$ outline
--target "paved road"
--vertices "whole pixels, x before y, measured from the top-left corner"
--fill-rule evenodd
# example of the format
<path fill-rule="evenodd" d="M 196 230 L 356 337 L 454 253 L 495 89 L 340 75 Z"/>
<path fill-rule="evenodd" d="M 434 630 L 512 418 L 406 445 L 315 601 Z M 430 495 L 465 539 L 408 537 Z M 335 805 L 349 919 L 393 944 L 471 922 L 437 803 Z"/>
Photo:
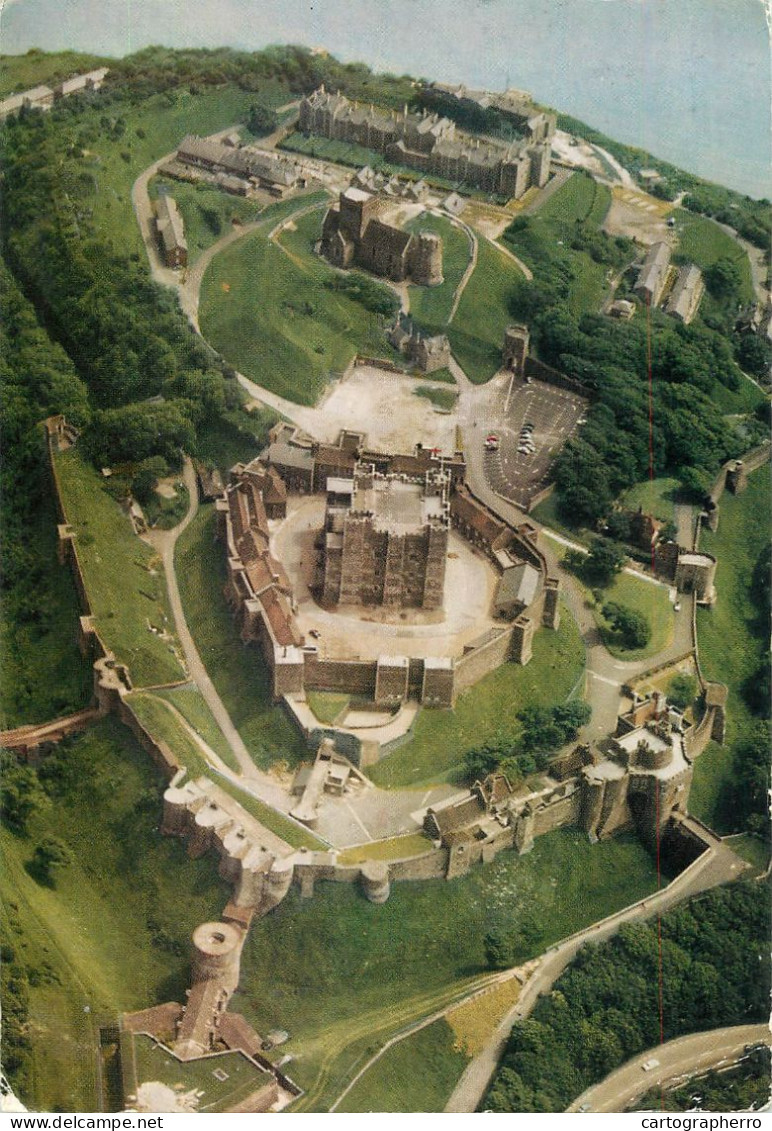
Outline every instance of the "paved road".
<path fill-rule="evenodd" d="M 568 1112 L 586 1111 L 595 1113 L 624 1112 L 635 1099 L 652 1089 L 707 1071 L 719 1065 L 734 1063 L 741 1058 L 747 1045 L 771 1042 L 769 1024 L 756 1024 L 713 1030 L 678 1038 L 640 1054 L 578 1097 L 568 1108 Z M 644 1071 L 642 1065 L 653 1058 L 660 1064 L 650 1071 Z"/>
<path fill-rule="evenodd" d="M 546 994 L 584 943 L 602 941 L 613 935 L 623 923 L 635 920 L 646 920 L 680 902 L 717 885 L 735 880 L 748 866 L 723 843 L 706 851 L 687 871 L 653 895 L 566 939 L 544 955 L 540 964 L 526 983 L 518 1001 L 502 1021 L 484 1050 L 467 1066 L 445 1108 L 448 1113 L 467 1113 L 476 1111 L 483 1098 L 506 1046 L 513 1023 L 529 1015 L 540 995 Z"/>

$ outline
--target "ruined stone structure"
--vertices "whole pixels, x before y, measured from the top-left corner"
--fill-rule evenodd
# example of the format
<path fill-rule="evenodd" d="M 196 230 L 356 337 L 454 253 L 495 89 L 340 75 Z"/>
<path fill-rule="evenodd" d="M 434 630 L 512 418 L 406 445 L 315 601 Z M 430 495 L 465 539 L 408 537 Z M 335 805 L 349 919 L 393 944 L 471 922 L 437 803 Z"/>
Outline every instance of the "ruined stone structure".
<path fill-rule="evenodd" d="M 525 374 L 525 364 L 529 351 L 530 335 L 527 325 L 515 324 L 508 327 L 505 332 L 505 338 L 502 353 L 502 367 L 511 371 L 517 376 L 522 378 Z"/>
<path fill-rule="evenodd" d="M 408 316 L 399 315 L 393 327 L 389 330 L 388 337 L 391 344 L 401 353 L 422 373 L 430 373 L 449 366 L 451 357 L 450 342 L 445 334 L 432 335 L 426 334 L 417 327 Z"/>
<path fill-rule="evenodd" d="M 389 161 L 416 169 L 427 175 L 432 175 L 488 192 L 519 198 L 533 185 L 543 187 L 549 176 L 551 142 L 548 136 L 523 138 L 509 142 L 463 133 L 450 119 L 427 113 L 409 113 L 406 107 L 401 113 L 374 106 L 364 107 L 340 94 L 327 92 L 322 86 L 300 102 L 299 128 L 305 133 L 352 142 L 384 154 Z"/>
<path fill-rule="evenodd" d="M 431 286 L 442 282 L 442 240 L 435 232 L 410 233 L 401 227 L 392 202 L 388 197 L 376 195 L 356 187 L 350 187 L 340 194 L 339 202 L 328 210 L 323 223 L 321 246 L 322 254 L 335 266 L 341 268 L 360 267 L 398 283 L 409 279 L 416 284 Z"/>
<path fill-rule="evenodd" d="M 442 605 L 449 528 L 448 477 L 441 472 L 430 472 L 420 481 L 376 472 L 372 465 L 358 464 L 351 479 L 327 478 L 327 505 L 323 542 L 323 577 L 322 598 L 325 604 L 371 604 L 436 609 Z"/>

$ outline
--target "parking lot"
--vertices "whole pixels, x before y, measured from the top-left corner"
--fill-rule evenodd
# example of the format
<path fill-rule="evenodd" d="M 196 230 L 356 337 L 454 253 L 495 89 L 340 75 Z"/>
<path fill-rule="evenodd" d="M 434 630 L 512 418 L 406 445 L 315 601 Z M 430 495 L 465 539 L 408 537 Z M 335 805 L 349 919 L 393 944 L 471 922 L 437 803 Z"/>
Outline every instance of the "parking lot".
<path fill-rule="evenodd" d="M 536 495 L 547 485 L 551 466 L 562 447 L 575 430 L 589 403 L 580 396 L 543 382 L 515 379 L 503 392 L 498 413 L 494 408 L 487 434 L 496 437 L 498 444 L 486 446 L 484 461 L 486 476 L 492 488 L 519 508 L 527 511 Z M 530 435 L 532 442 L 526 446 L 534 450 L 522 451 L 524 435 Z M 523 433 L 523 428 L 528 425 L 534 426 Z"/>

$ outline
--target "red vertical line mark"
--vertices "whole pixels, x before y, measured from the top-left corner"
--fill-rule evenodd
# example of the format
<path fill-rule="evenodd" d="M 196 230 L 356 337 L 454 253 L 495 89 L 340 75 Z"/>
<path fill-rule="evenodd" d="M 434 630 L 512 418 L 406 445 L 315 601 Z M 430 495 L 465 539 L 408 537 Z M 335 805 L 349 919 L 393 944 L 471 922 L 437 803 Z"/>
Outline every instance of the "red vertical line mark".
<path fill-rule="evenodd" d="M 664 1045 L 665 1041 L 664 1026 L 664 988 L 663 965 L 662 936 L 662 923 L 661 916 L 658 909 L 657 917 L 658 967 L 658 1003 L 660 1038 L 660 1045 Z M 660 818 L 659 793 L 659 781 L 655 777 L 655 788 L 656 858 L 657 892 L 661 890 Z M 660 1099 L 661 1109 L 664 1110 L 664 1083 L 660 1083 Z"/>
<path fill-rule="evenodd" d="M 649 481 L 653 483 L 654 475 L 653 413 L 653 393 L 652 360 L 651 317 L 651 296 L 647 293 L 646 304 L 646 347 L 648 390 L 649 440 Z M 655 566 L 655 545 L 652 540 L 651 549 L 651 568 L 653 573 Z"/>

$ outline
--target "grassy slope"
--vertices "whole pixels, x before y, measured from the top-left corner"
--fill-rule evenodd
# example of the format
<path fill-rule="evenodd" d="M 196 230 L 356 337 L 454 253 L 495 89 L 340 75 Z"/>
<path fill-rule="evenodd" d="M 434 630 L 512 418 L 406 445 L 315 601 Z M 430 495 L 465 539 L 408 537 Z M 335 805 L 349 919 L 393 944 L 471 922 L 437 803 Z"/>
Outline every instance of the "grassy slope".
<path fill-rule="evenodd" d="M 292 1073 L 302 1083 L 310 1082 L 331 1038 L 343 1032 L 353 1040 L 352 1027 L 363 1022 L 365 1037 L 377 1020 L 387 1024 L 400 1002 L 441 989 L 485 970 L 484 935 L 493 927 L 516 932 L 524 917 L 535 926 L 534 944 L 522 955 L 538 953 L 560 938 L 655 889 L 656 879 L 652 860 L 634 837 L 622 837 L 591 846 L 576 830 L 561 830 L 538 839 L 532 852 L 523 858 L 505 851 L 494 862 L 450 883 L 444 880 L 394 884 L 388 903 L 378 907 L 363 899 L 355 885 L 319 883 L 313 900 L 302 900 L 295 888 L 269 916 L 253 925 L 242 958 L 242 984 L 234 1002 L 263 1033 L 277 1024 L 290 1030 L 293 1040 L 287 1049 L 297 1056 Z"/>
<path fill-rule="evenodd" d="M 718 558 L 716 578 L 717 601 L 711 609 L 699 609 L 697 625 L 700 659 L 705 678 L 726 682 L 729 688 L 727 712 L 727 742 L 722 748 L 712 743 L 696 763 L 689 809 L 721 832 L 737 831 L 732 816 L 721 803 L 733 770 L 732 746 L 747 734 L 754 721 L 740 693 L 742 683 L 756 669 L 765 644 L 757 623 L 758 612 L 751 602 L 750 587 L 754 567 L 767 542 L 770 510 L 769 468 L 765 465 L 750 477 L 748 489 L 738 497 L 725 492 L 721 499 L 719 530 L 714 534 L 706 530 L 701 535 L 700 547 Z"/>
<path fill-rule="evenodd" d="M 244 117 L 255 97 L 254 93 L 228 86 L 194 95 L 185 88 L 145 98 L 137 107 L 123 103 L 111 112 L 125 119 L 126 127 L 124 135 L 116 140 L 99 125 L 105 111 L 99 106 L 81 117 L 79 126 L 96 132 L 88 141 L 88 155 L 82 159 L 83 168 L 95 178 L 95 192 L 88 202 L 94 210 L 94 224 L 107 239 L 111 240 L 116 251 L 144 253 L 139 230 L 134 218 L 130 195 L 133 182 L 140 173 L 156 160 L 173 151 L 187 133 L 209 134 L 235 124 Z"/>
<path fill-rule="evenodd" d="M 71 784 L 67 792 L 36 818 L 28 840 L 3 833 L 4 930 L 28 967 L 44 972 L 43 985 L 31 988 L 32 1034 L 34 1053 L 34 1094 L 23 1098 L 43 1110 L 96 1110 L 91 1043 L 97 1023 L 114 1020 L 116 1013 L 166 1000 L 182 1000 L 188 977 L 189 937 L 196 924 L 218 916 L 229 894 L 211 859 L 189 860 L 182 842 L 158 836 L 161 779 L 128 730 L 107 718 L 74 741 L 67 754 Z M 36 883 L 25 870 L 36 841 L 49 834 L 67 843 L 75 860 L 58 874 L 55 890 Z M 160 929 L 167 942 L 152 941 Z"/>
<path fill-rule="evenodd" d="M 225 576 L 225 553 L 221 544 L 214 541 L 214 513 L 212 507 L 203 507 L 194 521 L 182 535 L 177 544 L 176 562 L 181 595 L 189 626 L 210 676 L 257 765 L 267 767 L 277 760 L 294 764 L 308 756 L 304 743 L 282 710 L 271 703 L 269 676 L 258 647 L 242 645 L 223 595 Z"/>
<path fill-rule="evenodd" d="M 642 649 L 626 649 L 616 642 L 615 638 L 598 606 L 593 610 L 596 621 L 604 636 L 604 642 L 612 655 L 623 660 L 637 660 L 656 655 L 670 643 L 673 633 L 674 615 L 667 588 L 640 580 L 630 574 L 619 574 L 610 586 L 604 590 L 601 605 L 607 601 L 616 602 L 643 614 L 651 626 L 651 641 Z"/>
<path fill-rule="evenodd" d="M 677 249 L 680 255 L 704 269 L 721 258 L 730 258 L 740 270 L 741 284 L 739 294 L 740 302 L 747 303 L 753 301 L 755 296 L 749 259 L 744 249 L 714 221 L 684 209 L 680 209 L 675 212 L 679 239 Z"/>
<path fill-rule="evenodd" d="M 524 667 L 510 662 L 502 666 L 460 696 L 453 710 L 422 710 L 416 719 L 411 740 L 367 770 L 369 775 L 380 787 L 410 786 L 415 787 L 430 782 L 458 780 L 464 752 L 503 732 L 516 734 L 520 726 L 514 716 L 518 709 L 529 704 L 551 705 L 563 701 L 574 687 L 581 673 L 584 660 L 582 643 L 573 617 L 564 607 L 558 632 L 541 630 L 534 636 L 532 661 Z"/>
<path fill-rule="evenodd" d="M 202 694 L 195 685 L 191 684 L 160 692 L 157 696 L 172 704 L 227 766 L 238 772 L 238 764 L 227 741 Z"/>
<path fill-rule="evenodd" d="M 257 219 L 261 209 L 260 203 L 245 200 L 203 183 L 194 185 L 159 178 L 151 184 L 151 196 L 156 198 L 158 187 L 163 186 L 173 197 L 178 206 L 183 219 L 186 240 L 188 247 L 188 265 L 192 266 L 204 250 L 230 231 L 234 221 L 245 223 Z"/>
<path fill-rule="evenodd" d="M 323 844 L 314 836 L 226 778 L 206 763 L 204 752 L 157 694 L 132 694 L 129 701 L 136 715 L 152 735 L 167 742 L 187 769 L 190 779 L 204 775 L 217 783 L 224 791 L 234 798 L 261 823 L 295 847 L 322 848 Z M 229 750 L 228 757 L 223 759 L 231 768 L 235 768 L 235 758 Z M 162 698 L 169 700 L 170 696 L 166 694 Z M 200 711 L 193 713 L 204 717 Z"/>
<path fill-rule="evenodd" d="M 441 1112 L 467 1062 L 466 1055 L 456 1049 L 453 1031 L 444 1019 L 440 1019 L 407 1039 L 393 1046 L 359 1081 L 336 1110 L 344 1112 Z"/>
<path fill-rule="evenodd" d="M 27 723 L 42 722 L 85 706 L 90 697 L 92 681 L 90 665 L 81 655 L 77 645 L 78 616 L 81 612 L 70 569 L 59 566 L 56 551 L 56 516 L 52 496 L 48 495 L 32 516 L 27 534 L 37 547 L 37 591 L 35 598 L 38 620 L 13 621 L 6 601 L 0 604 L 0 647 L 3 659 L 0 665 L 0 730 Z"/>
<path fill-rule="evenodd" d="M 109 65 L 111 60 L 100 56 L 70 51 L 51 53 L 44 53 L 37 49 L 33 49 L 22 55 L 0 55 L 0 99 L 18 91 L 23 91 L 42 84 L 51 85 L 74 74 L 90 71 L 102 65 Z"/>
<path fill-rule="evenodd" d="M 500 367 L 504 331 L 512 320 L 509 304 L 514 291 L 523 281 L 522 273 L 511 259 L 484 237 L 478 235 L 478 252 L 477 265 L 462 295 L 456 314 L 449 328 L 449 336 L 453 353 L 469 378 L 476 383 L 483 383 L 490 379 Z"/>
<path fill-rule="evenodd" d="M 672 521 L 674 513 L 674 495 L 678 492 L 679 486 L 677 479 L 665 478 L 659 478 L 651 481 L 647 480 L 637 484 L 625 491 L 620 500 L 623 507 L 630 509 L 636 509 L 641 506 L 645 512 L 667 521 Z"/>
<path fill-rule="evenodd" d="M 422 328 L 438 332 L 444 329 L 447 325 L 455 293 L 468 264 L 470 255 L 469 238 L 463 230 L 445 218 L 424 213 L 406 226 L 410 231 L 430 231 L 438 234 L 443 242 L 443 283 L 435 287 L 409 286 L 410 312 Z"/>
<path fill-rule="evenodd" d="M 65 512 L 77 535 L 77 546 L 90 603 L 102 638 L 120 661 L 127 664 L 135 688 L 184 679 L 184 673 L 169 645 L 149 630 L 148 624 L 171 632 L 173 623 L 168 604 L 162 564 L 155 553 L 135 536 L 128 518 L 116 502 L 107 495 L 96 472 L 82 460 L 76 448 L 57 455 L 56 459 Z"/>
<path fill-rule="evenodd" d="M 388 355 L 380 320 L 360 304 L 323 286 L 326 279 L 333 278 L 333 270 L 311 255 L 308 237 L 314 238 L 322 218 L 321 212 L 298 221 L 298 232 L 283 236 L 284 251 L 257 231 L 213 259 L 202 284 L 200 320 L 205 337 L 236 368 L 270 390 L 301 404 L 314 404 L 332 373 L 341 373 L 357 351 Z M 302 256 L 294 252 L 295 242 L 306 241 Z"/>

